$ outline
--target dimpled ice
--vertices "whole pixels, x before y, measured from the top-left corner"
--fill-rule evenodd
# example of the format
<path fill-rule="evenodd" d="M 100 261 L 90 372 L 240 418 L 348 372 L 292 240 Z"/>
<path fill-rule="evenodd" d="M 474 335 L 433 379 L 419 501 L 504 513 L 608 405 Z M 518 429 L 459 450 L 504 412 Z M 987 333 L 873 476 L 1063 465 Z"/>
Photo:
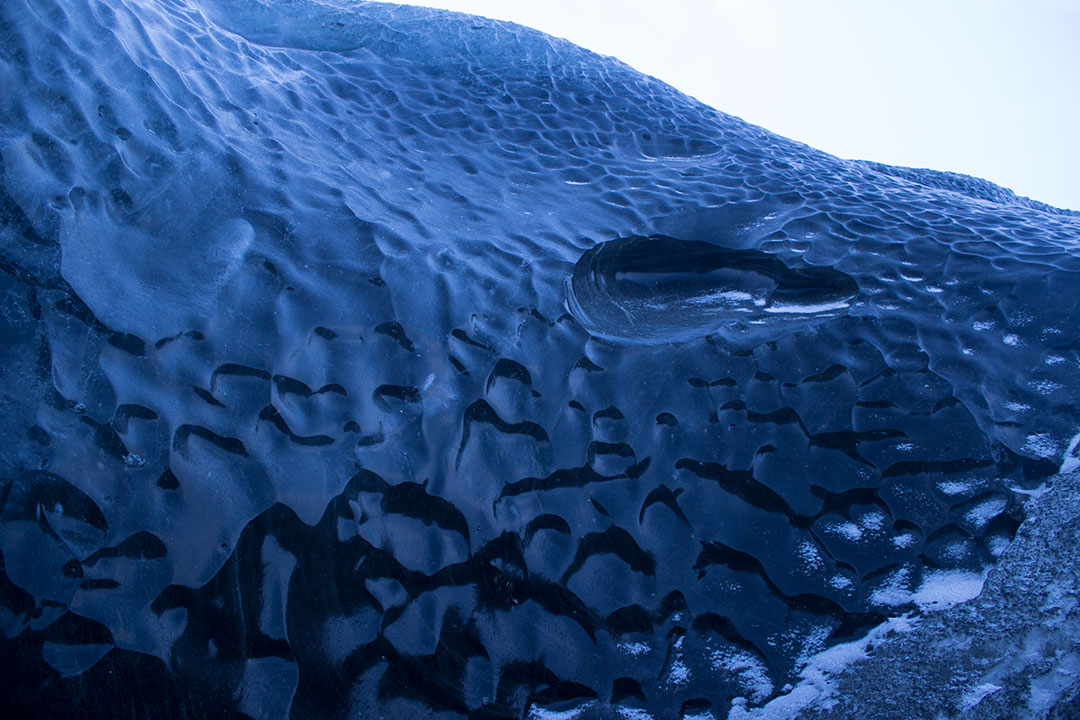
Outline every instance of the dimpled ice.
<path fill-rule="evenodd" d="M 18 716 L 299 718 L 726 717 L 782 697 L 809 659 L 912 611 L 931 612 L 957 586 L 970 598 L 1023 519 L 1022 492 L 1077 464 L 1080 218 L 966 176 L 841 160 L 718 112 L 620 63 L 517 25 L 425 9 L 314 0 L 6 0 L 0 4 L 0 391 L 0 694 Z"/>

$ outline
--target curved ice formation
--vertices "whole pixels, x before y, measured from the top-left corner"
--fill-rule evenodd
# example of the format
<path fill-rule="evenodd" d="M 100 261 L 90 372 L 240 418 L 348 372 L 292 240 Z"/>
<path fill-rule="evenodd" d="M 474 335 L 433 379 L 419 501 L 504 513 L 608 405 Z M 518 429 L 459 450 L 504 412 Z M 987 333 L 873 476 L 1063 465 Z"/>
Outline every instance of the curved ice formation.
<path fill-rule="evenodd" d="M 839 160 L 711 109 L 615 61 L 515 25 L 411 7 L 312 0 L 5 0 L 0 10 L 0 508 L 0 691 L 14 714 L 181 717 L 665 717 L 748 712 L 782 697 L 810 657 L 929 602 L 945 577 L 977 584 L 1024 519 L 1023 492 L 1077 462 L 1080 218 L 966 177 Z"/>
<path fill-rule="evenodd" d="M 750 346 L 813 326 L 813 321 L 833 318 L 851 306 L 859 288 L 853 278 L 828 266 L 790 267 L 774 256 L 757 250 L 732 250 L 710 243 L 655 236 L 626 238 L 599 244 L 582 254 L 567 284 L 568 306 L 575 319 L 594 336 L 623 341 L 656 344 L 692 340 L 711 335 L 721 336 L 729 346 Z"/>

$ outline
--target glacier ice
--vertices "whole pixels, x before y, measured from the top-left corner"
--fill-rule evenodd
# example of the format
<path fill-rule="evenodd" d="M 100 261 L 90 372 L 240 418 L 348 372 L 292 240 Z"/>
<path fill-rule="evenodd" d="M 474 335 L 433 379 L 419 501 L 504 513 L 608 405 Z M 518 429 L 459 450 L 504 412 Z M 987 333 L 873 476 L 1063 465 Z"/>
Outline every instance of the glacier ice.
<path fill-rule="evenodd" d="M 0 10 L 0 368 L 0 692 L 16 714 L 161 717 L 806 717 L 842 705 L 867 718 L 912 698 L 840 667 L 899 629 L 983 648 L 941 700 L 943 713 L 990 712 L 1004 701 L 1042 718 L 1075 704 L 1076 648 L 1051 642 L 1046 628 L 1073 628 L 1068 564 L 1017 571 L 1055 588 L 1049 611 L 1007 581 L 1033 540 L 1061 533 L 1072 486 L 1054 475 L 1079 464 L 1080 217 L 965 176 L 838 159 L 711 109 L 622 64 L 516 25 L 425 9 L 323 0 L 6 0 Z M 873 678 L 904 671 L 898 654 L 877 650 Z M 1010 641 L 971 641 L 978 616 Z M 1023 628 L 1009 607 L 1042 619 Z"/>

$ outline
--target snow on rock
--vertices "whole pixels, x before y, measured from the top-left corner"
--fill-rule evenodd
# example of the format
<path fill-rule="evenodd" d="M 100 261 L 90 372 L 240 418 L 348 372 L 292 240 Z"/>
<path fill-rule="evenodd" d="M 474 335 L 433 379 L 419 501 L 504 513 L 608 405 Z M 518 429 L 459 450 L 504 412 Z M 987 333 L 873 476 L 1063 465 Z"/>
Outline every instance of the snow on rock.
<path fill-rule="evenodd" d="M 736 704 L 729 716 L 733 720 L 822 720 L 839 717 L 858 717 L 864 720 L 996 720 L 1003 718 L 1062 720 L 1077 717 L 1080 706 L 1080 556 L 1071 551 L 1080 530 L 1080 474 L 1055 476 L 1052 491 L 1035 501 L 1013 544 L 985 577 L 952 573 L 926 581 L 912 597 L 921 597 L 922 615 L 908 614 L 876 628 L 863 640 L 831 648 L 810 658 L 793 688 L 755 709 Z"/>

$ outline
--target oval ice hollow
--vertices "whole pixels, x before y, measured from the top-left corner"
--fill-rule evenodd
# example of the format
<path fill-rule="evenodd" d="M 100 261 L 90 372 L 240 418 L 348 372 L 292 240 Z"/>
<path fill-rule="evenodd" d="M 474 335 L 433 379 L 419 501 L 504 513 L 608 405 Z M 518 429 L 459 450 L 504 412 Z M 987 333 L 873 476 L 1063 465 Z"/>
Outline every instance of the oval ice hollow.
<path fill-rule="evenodd" d="M 777 257 L 755 250 L 729 249 L 701 241 L 691 241 L 659 236 L 623 238 L 600 244 L 583 253 L 567 283 L 567 305 L 573 315 L 591 334 L 612 340 L 650 345 L 684 341 L 716 334 L 733 346 L 751 346 L 844 314 L 859 291 L 854 278 L 832 268 L 809 266 L 802 262 L 791 268 Z"/>

